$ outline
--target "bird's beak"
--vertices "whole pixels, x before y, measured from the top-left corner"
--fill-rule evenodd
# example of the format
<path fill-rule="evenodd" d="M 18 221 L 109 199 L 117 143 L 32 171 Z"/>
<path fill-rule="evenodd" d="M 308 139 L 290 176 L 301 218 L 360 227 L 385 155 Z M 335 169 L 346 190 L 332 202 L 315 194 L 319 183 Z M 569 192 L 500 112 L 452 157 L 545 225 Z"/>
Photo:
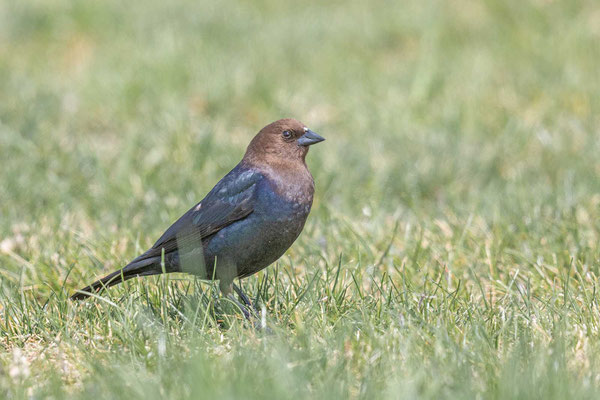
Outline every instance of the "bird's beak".
<path fill-rule="evenodd" d="M 325 140 L 326 139 L 311 130 L 307 130 L 304 135 L 301 136 L 297 141 L 298 145 L 301 146 L 308 146 L 321 142 Z"/>

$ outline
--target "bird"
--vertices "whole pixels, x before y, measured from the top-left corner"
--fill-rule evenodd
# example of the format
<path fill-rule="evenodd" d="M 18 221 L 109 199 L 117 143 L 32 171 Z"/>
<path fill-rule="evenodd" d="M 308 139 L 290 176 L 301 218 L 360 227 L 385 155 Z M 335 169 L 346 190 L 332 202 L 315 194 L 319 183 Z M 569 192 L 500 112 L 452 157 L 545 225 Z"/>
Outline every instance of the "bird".
<path fill-rule="evenodd" d="M 82 300 L 107 288 L 133 278 L 175 272 L 189 273 L 205 280 L 219 280 L 219 288 L 222 295 L 231 297 L 234 290 L 249 307 L 250 302 L 233 280 L 248 277 L 267 267 L 281 257 L 300 235 L 312 206 L 315 187 L 313 177 L 308 168 L 305 160 L 310 146 L 326 140 L 296 119 L 286 118 L 270 123 L 260 130 L 250 142 L 241 161 L 215 185 L 204 198 L 185 213 L 165 231 L 152 247 L 123 267 L 77 291 L 71 296 L 71 300 Z"/>

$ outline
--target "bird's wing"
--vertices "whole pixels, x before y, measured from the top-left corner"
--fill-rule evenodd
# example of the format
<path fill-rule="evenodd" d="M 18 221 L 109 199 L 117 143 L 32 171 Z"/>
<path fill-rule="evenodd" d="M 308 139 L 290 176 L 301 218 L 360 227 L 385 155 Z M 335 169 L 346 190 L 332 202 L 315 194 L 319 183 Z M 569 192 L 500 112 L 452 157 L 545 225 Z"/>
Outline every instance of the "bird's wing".
<path fill-rule="evenodd" d="M 161 256 L 163 249 L 166 254 L 178 248 L 177 242 L 183 240 L 188 243 L 200 243 L 202 239 L 214 234 L 232 223 L 248 216 L 254 209 L 253 200 L 257 184 L 262 177 L 260 173 L 250 170 L 243 170 L 238 166 L 223 178 L 202 201 L 188 211 L 167 230 L 148 251 L 131 262 L 133 263 L 147 258 Z"/>

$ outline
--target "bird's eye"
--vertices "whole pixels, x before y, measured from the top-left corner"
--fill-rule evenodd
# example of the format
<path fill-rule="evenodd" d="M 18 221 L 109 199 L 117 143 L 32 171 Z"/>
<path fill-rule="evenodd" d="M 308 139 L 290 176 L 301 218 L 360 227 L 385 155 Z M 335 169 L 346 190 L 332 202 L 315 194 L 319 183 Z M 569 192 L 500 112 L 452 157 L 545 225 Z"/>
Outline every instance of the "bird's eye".
<path fill-rule="evenodd" d="M 291 137 L 292 135 L 292 133 L 288 130 L 286 130 L 282 132 L 283 137 L 287 139 Z"/>

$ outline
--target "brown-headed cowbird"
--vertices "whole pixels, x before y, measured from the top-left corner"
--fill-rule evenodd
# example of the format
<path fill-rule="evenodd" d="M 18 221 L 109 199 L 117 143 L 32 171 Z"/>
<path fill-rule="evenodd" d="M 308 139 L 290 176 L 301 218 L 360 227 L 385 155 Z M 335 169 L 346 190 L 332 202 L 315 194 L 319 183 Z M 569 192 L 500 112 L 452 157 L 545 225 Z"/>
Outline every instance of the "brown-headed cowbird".
<path fill-rule="evenodd" d="M 159 274 L 163 272 L 187 272 L 198 276 L 202 279 L 218 279 L 221 292 L 229 296 L 234 288 L 248 305 L 248 300 L 233 282 L 234 278 L 245 278 L 263 269 L 278 259 L 292 244 L 302 231 L 313 201 L 314 181 L 304 161 L 310 145 L 321 142 L 323 138 L 295 119 L 283 119 L 265 126 L 251 141 L 241 162 L 219 181 L 206 197 L 177 220 L 158 240 L 152 247 L 125 266 L 75 293 L 71 299 L 82 299 L 102 289 L 135 277 Z"/>

